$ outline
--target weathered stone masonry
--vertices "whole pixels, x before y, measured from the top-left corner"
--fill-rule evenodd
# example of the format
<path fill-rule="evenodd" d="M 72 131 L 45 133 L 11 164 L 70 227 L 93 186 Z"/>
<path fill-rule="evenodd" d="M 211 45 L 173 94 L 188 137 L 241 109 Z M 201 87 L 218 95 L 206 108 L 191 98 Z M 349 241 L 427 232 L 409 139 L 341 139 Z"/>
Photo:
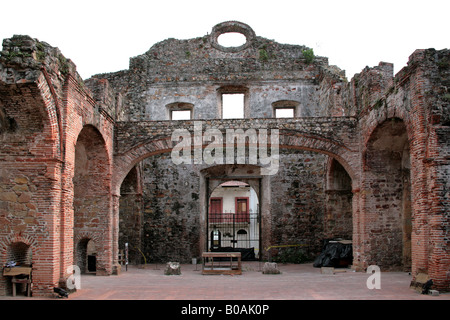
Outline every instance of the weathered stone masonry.
<path fill-rule="evenodd" d="M 411 55 L 407 66 L 394 76 L 392 64 L 382 62 L 373 68 L 367 67 L 347 82 L 345 73 L 321 56 L 307 62 L 303 53 L 306 47 L 282 44 L 257 36 L 248 25 L 232 21 L 216 25 L 209 35 L 187 40 L 168 39 L 154 45 L 144 54 L 131 58 L 129 70 L 97 75 L 85 81 L 77 74 L 75 64 L 64 57 L 58 49 L 26 35 L 4 40 L 0 60 L 0 264 L 13 260 L 33 266 L 33 295 L 49 295 L 55 285 L 64 285 L 70 266 L 77 264 L 85 272 L 107 275 L 119 273 L 118 256 L 126 241 L 131 245 L 130 262 L 178 260 L 186 262 L 206 249 L 206 218 L 208 196 L 221 181 L 236 179 L 251 184 L 260 198 L 261 249 L 274 245 L 308 243 L 311 257 L 319 253 L 324 239 L 341 237 L 353 241 L 353 267 L 360 271 L 376 263 L 384 270 L 394 269 L 411 270 L 413 279 L 420 272 L 427 272 L 437 290 L 449 290 L 450 277 L 449 138 L 449 77 L 450 55 L 448 50 L 417 50 Z M 275 176 L 261 176 L 258 165 L 244 164 L 222 165 L 190 164 L 174 165 L 169 154 L 176 142 L 170 139 L 174 129 L 184 129 L 193 134 L 197 122 L 205 129 L 219 129 L 224 135 L 227 129 L 278 129 L 280 134 L 280 168 Z M 239 93 L 244 95 L 244 119 L 222 119 L 222 94 Z M 217 38 L 226 31 L 245 34 L 246 43 L 239 47 L 221 47 Z M 294 108 L 295 118 L 274 118 L 275 110 L 280 107 Z M 173 110 L 191 110 L 191 120 L 170 120 Z M 10 284 L 4 276 L 0 280 L 0 294 L 10 294 Z M 95 271 L 87 264 L 94 257 Z M 267 253 L 262 250 L 261 259 L 267 258 Z"/>

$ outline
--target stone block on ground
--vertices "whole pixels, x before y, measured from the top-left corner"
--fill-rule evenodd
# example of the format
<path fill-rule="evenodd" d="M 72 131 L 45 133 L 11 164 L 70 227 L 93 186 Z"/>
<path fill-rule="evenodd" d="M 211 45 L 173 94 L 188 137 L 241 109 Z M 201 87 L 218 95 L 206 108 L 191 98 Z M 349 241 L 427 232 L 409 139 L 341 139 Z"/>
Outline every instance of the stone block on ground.
<path fill-rule="evenodd" d="M 168 262 L 166 265 L 166 267 L 164 273 L 166 275 L 181 275 L 181 267 L 179 262 Z"/>
<path fill-rule="evenodd" d="M 335 270 L 334 271 L 334 267 L 321 267 L 321 274 L 334 274 Z"/>
<path fill-rule="evenodd" d="M 264 274 L 281 274 L 281 271 L 278 269 L 277 264 L 277 263 L 266 262 L 263 267 L 262 272 Z"/>
<path fill-rule="evenodd" d="M 429 289 L 428 294 L 434 296 L 439 296 L 439 291 L 437 290 L 430 290 Z"/>

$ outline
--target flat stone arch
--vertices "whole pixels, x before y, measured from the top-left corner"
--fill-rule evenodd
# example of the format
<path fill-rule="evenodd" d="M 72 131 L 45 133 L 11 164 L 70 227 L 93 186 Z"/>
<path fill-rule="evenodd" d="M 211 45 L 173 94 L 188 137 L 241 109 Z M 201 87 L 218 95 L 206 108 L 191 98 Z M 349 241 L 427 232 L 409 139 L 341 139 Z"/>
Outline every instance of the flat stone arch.
<path fill-rule="evenodd" d="M 271 239 L 270 236 L 270 180 L 269 176 L 261 175 L 261 167 L 257 165 L 247 164 L 222 164 L 218 165 L 210 165 L 200 170 L 200 188 L 199 192 L 200 210 L 200 239 L 199 243 L 200 245 L 199 251 L 203 251 L 208 249 L 207 237 L 208 231 L 207 221 L 208 205 L 210 197 L 213 191 L 224 182 L 231 181 L 237 181 L 246 183 L 254 190 L 258 199 L 258 211 L 260 226 L 258 232 L 259 236 L 258 255 L 260 259 L 263 258 L 264 252 L 263 248 L 268 247 Z M 259 230 L 267 230 L 261 232 Z"/>

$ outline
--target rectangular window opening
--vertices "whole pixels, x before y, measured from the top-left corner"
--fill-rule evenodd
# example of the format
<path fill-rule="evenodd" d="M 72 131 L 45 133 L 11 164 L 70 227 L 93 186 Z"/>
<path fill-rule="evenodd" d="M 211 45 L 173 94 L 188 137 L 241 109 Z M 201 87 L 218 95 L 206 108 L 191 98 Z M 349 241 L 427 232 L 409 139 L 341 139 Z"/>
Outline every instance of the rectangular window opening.
<path fill-rule="evenodd" d="M 171 120 L 191 120 L 191 110 L 172 110 L 171 113 Z"/>
<path fill-rule="evenodd" d="M 278 118 L 294 118 L 295 114 L 295 108 L 275 108 L 275 117 Z"/>
<path fill-rule="evenodd" d="M 244 119 L 244 94 L 238 93 L 234 93 L 232 94 L 222 94 L 222 119 Z"/>

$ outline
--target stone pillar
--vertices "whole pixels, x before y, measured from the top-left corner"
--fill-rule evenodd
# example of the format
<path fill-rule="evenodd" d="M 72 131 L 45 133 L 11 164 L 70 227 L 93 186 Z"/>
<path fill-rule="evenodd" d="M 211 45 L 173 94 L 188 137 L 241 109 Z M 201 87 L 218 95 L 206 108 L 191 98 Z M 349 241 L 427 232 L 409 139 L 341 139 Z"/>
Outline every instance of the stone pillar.
<path fill-rule="evenodd" d="M 358 188 L 352 190 L 353 194 L 352 201 L 352 207 L 353 215 L 352 213 L 353 233 L 352 237 L 353 255 L 353 259 L 352 268 L 357 271 L 364 271 L 367 266 L 367 259 L 365 255 L 365 248 L 363 240 L 364 238 L 364 229 L 361 206 L 361 199 L 362 195 L 361 190 Z"/>
<path fill-rule="evenodd" d="M 112 197 L 112 242 L 113 240 L 112 249 L 112 275 L 119 275 L 121 271 L 121 266 L 118 260 L 119 252 L 118 244 L 119 238 L 119 203 L 120 195 L 113 194 Z"/>

